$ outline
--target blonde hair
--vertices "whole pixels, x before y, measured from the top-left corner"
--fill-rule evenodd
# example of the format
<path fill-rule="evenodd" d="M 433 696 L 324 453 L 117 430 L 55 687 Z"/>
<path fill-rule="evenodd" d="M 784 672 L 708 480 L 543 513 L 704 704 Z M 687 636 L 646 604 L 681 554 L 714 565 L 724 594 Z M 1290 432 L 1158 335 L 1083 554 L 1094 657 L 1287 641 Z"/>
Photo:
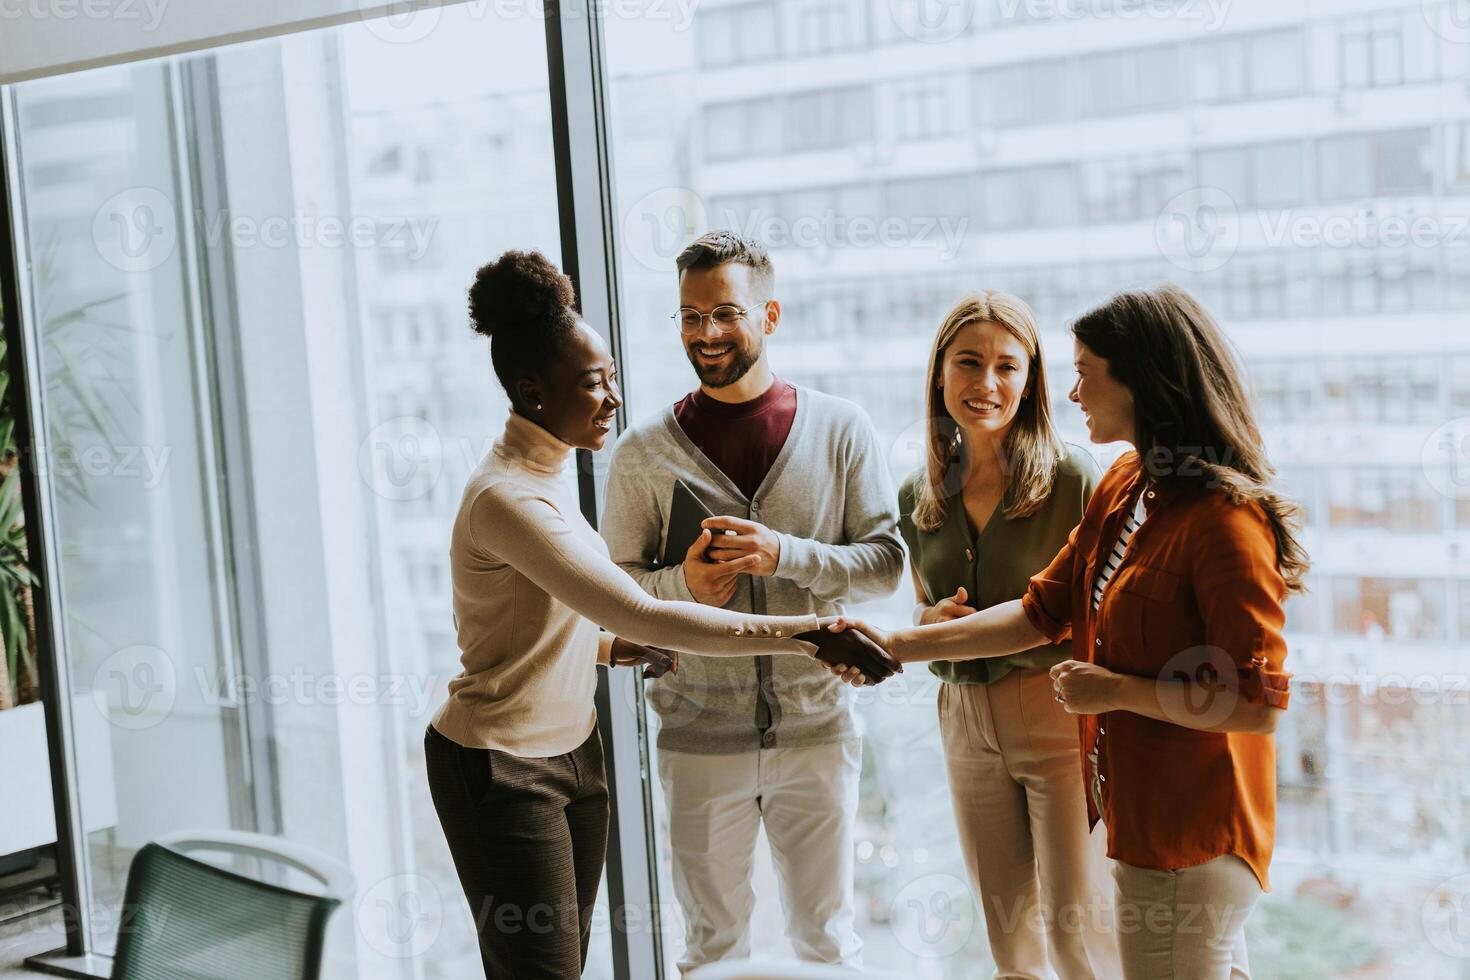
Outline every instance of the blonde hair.
<path fill-rule="evenodd" d="M 1020 298 L 997 291 L 987 290 L 963 298 L 946 316 L 935 337 L 929 360 L 926 401 L 926 478 L 918 485 L 913 520 L 917 528 L 930 533 L 944 525 L 944 501 L 961 492 L 966 474 L 961 462 L 962 433 L 945 406 L 941 380 L 945 353 L 961 329 L 974 323 L 990 322 L 998 324 L 1022 344 L 1028 355 L 1028 390 L 1000 447 L 1007 483 L 1001 504 L 1006 519 L 1026 518 L 1040 509 L 1051 493 L 1063 446 L 1053 427 L 1039 335 L 1032 309 Z"/>

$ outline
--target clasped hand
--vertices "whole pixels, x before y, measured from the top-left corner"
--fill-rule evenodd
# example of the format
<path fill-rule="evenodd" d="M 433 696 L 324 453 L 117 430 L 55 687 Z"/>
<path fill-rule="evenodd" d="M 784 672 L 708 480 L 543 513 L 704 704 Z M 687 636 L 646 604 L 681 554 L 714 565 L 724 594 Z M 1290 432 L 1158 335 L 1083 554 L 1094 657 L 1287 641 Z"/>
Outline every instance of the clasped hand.
<path fill-rule="evenodd" d="M 797 639 L 807 639 L 817 634 L 824 638 L 815 655 L 837 678 L 856 686 L 878 683 L 895 673 L 902 673 L 902 663 L 891 654 L 891 639 L 888 633 L 863 621 L 837 617 L 822 620 L 824 628 L 814 633 L 797 634 Z"/>
<path fill-rule="evenodd" d="M 609 657 L 613 667 L 644 665 L 643 678 L 658 678 L 671 671 L 677 672 L 679 657 L 677 652 L 638 644 L 620 637 L 614 637 Z"/>

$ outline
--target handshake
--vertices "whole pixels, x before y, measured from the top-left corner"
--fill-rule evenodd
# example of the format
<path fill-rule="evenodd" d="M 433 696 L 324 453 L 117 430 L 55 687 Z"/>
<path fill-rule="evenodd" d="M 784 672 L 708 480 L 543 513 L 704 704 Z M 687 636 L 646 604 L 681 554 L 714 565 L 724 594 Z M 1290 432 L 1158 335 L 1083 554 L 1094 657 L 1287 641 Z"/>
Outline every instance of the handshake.
<path fill-rule="evenodd" d="M 861 622 L 826 616 L 819 620 L 820 628 L 793 635 L 795 639 L 811 643 L 817 647 L 814 657 L 840 679 L 855 686 L 877 684 L 903 670 L 902 664 L 887 651 L 885 634 Z M 680 668 L 678 652 L 638 644 L 615 636 L 611 653 L 611 666 L 642 666 L 644 678 L 656 678 Z"/>
<path fill-rule="evenodd" d="M 823 618 L 819 629 L 796 634 L 793 638 L 816 644 L 815 658 L 841 679 L 856 686 L 875 685 L 903 670 L 901 662 L 894 658 L 885 647 L 874 640 L 884 635 L 863 623 L 837 618 Z"/>

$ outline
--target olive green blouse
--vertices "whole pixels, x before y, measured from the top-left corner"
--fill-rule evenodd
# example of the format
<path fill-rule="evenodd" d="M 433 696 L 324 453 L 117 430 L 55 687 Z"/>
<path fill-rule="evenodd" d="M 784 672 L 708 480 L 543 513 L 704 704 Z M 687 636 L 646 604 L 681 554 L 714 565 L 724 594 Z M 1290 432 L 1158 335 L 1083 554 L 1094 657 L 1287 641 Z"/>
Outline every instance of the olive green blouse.
<path fill-rule="evenodd" d="M 899 490 L 900 529 L 909 550 L 909 557 L 930 604 L 955 594 L 958 587 L 965 586 L 970 607 L 982 609 L 1022 597 L 1031 576 L 1044 569 L 1060 550 L 1081 518 L 1099 478 L 1099 468 L 1090 454 L 1080 447 L 1066 443 L 1050 496 L 1040 510 L 1026 518 L 1007 520 L 1000 505 L 980 532 L 972 528 L 960 493 L 945 500 L 945 522 L 934 532 L 919 531 L 912 522 L 918 484 L 926 477 L 922 467 L 908 477 Z M 934 661 L 929 668 L 942 680 L 954 683 L 993 683 L 1015 668 L 1048 668 L 1071 657 L 1071 640 L 1054 645 L 1049 643 L 1006 657 L 958 661 Z"/>

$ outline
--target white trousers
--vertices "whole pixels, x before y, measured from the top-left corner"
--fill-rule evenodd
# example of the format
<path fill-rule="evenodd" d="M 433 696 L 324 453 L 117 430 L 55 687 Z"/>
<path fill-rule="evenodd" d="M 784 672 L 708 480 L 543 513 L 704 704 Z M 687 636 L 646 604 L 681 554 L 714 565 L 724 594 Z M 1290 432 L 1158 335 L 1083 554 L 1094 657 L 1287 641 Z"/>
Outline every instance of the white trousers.
<path fill-rule="evenodd" d="M 854 831 L 861 765 L 860 743 L 852 742 L 802 748 L 768 749 L 724 756 L 659 751 L 658 768 L 668 810 L 674 891 L 687 921 L 686 954 L 679 964 L 681 974 L 708 963 L 750 956 L 750 925 L 755 899 L 752 881 L 757 836 L 762 820 L 770 843 L 788 934 L 799 959 L 861 968 L 861 943 L 854 930 Z"/>

